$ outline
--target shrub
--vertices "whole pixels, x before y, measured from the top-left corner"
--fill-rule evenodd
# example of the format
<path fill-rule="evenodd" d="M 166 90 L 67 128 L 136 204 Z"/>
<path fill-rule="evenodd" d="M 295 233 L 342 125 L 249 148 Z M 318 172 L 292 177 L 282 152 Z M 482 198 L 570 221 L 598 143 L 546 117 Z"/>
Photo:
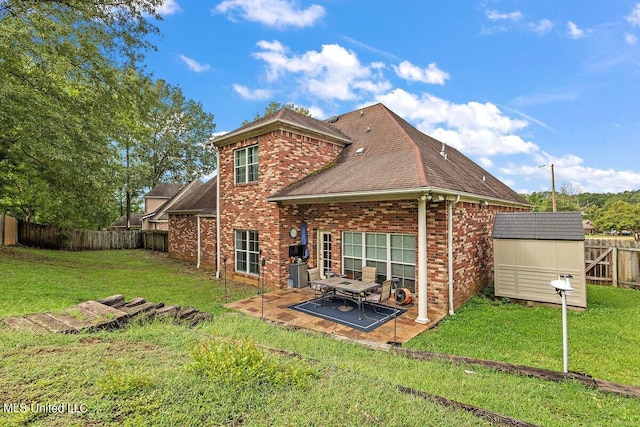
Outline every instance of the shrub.
<path fill-rule="evenodd" d="M 253 341 L 247 340 L 217 339 L 196 343 L 191 350 L 193 361 L 189 366 L 192 371 L 228 385 L 259 385 L 282 386 L 290 385 L 302 387 L 306 386 L 310 380 L 318 376 L 317 372 L 309 366 L 307 362 L 301 360 L 291 363 L 277 356 L 269 354 L 265 351 L 257 347 Z"/>
<path fill-rule="evenodd" d="M 132 395 L 151 385 L 152 381 L 149 375 L 143 372 L 134 372 L 126 370 L 121 364 L 116 361 L 108 359 L 103 359 L 106 366 L 106 372 L 102 377 L 98 379 L 97 384 L 104 395 Z"/>

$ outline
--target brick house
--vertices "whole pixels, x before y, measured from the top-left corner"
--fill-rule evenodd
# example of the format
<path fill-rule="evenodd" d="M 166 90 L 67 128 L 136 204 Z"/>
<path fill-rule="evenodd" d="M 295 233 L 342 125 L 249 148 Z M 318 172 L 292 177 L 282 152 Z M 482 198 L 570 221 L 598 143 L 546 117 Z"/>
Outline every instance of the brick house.
<path fill-rule="evenodd" d="M 217 237 L 216 232 L 217 180 L 215 177 L 200 185 L 192 186 L 180 200 L 167 209 L 169 235 L 168 236 L 168 254 L 173 258 L 195 262 L 198 267 L 217 269 L 216 250 Z"/>
<path fill-rule="evenodd" d="M 142 230 L 157 230 L 168 231 L 169 225 L 168 223 L 169 219 L 167 212 L 187 194 L 197 187 L 204 184 L 200 179 L 196 179 L 185 185 L 172 183 L 161 183 L 157 185 L 148 193 L 144 196 L 145 206 L 145 212 L 142 217 Z"/>
<path fill-rule="evenodd" d="M 498 212 L 528 210 L 529 202 L 458 151 L 422 133 L 382 104 L 377 104 L 320 122 L 285 108 L 211 141 L 218 153 L 216 256 L 219 267 L 223 258 L 228 259 L 227 272 L 236 280 L 257 281 L 262 271 L 267 286 L 286 287 L 291 261 L 289 247 L 300 244 L 300 233 L 303 222 L 308 230 L 308 266 L 353 277 L 360 273 L 363 265 L 377 265 L 379 281 L 395 277 L 418 298 L 418 323 L 428 323 L 428 310 L 433 308 L 450 313 L 492 281 L 493 257 L 491 235 L 494 215 Z M 261 271 L 260 263 L 264 259 L 265 265 Z"/>

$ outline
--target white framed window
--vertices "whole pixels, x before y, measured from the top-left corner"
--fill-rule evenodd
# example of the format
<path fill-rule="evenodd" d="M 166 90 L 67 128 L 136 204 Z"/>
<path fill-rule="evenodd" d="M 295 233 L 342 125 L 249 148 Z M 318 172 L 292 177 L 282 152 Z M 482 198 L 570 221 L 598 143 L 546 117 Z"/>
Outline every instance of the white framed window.
<path fill-rule="evenodd" d="M 238 184 L 253 182 L 258 182 L 258 145 L 248 146 L 234 151 L 234 159 L 235 183 Z"/>
<path fill-rule="evenodd" d="M 415 250 L 416 236 L 407 234 L 348 232 L 343 232 L 342 248 L 343 254 L 343 274 L 351 278 L 360 278 L 363 266 L 373 266 L 377 268 L 377 276 L 376 281 L 380 283 L 385 280 L 395 278 L 399 279 L 399 286 L 410 288 L 413 292 L 415 288 L 415 275 L 416 257 Z"/>
<path fill-rule="evenodd" d="M 251 274 L 259 274 L 259 238 L 258 231 L 254 230 L 235 230 L 235 270 L 239 272 Z"/>

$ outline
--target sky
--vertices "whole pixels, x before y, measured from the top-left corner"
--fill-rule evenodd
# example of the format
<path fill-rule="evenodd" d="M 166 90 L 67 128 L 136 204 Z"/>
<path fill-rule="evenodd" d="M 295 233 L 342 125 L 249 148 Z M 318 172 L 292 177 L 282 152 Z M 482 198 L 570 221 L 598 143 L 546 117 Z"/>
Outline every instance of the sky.
<path fill-rule="evenodd" d="M 556 191 L 608 193 L 640 190 L 640 1 L 549 0 L 524 1 L 512 0 L 405 0 L 397 1 L 359 0 L 166 0 L 160 11 L 163 19 L 157 23 L 162 36 L 154 41 L 159 50 L 146 54 L 146 72 L 181 88 L 187 97 L 201 103 L 205 111 L 214 114 L 217 132 L 230 132 L 263 111 L 272 101 L 308 108 L 314 118 L 324 119 L 380 102 L 427 134 L 459 150 L 520 194 L 551 190 L 551 165 L 554 165 Z"/>

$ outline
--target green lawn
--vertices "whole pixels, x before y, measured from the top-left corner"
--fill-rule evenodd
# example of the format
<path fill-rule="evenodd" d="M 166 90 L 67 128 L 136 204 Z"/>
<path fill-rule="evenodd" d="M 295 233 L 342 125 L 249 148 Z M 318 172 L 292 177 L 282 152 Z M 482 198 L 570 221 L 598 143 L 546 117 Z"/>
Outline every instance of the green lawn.
<path fill-rule="evenodd" d="M 600 393 L 575 382 L 555 383 L 438 361 L 418 361 L 305 332 L 288 330 L 224 309 L 223 285 L 209 273 L 146 251 L 57 252 L 18 248 L 0 248 L 0 317 L 31 312 L 61 310 L 86 299 L 95 299 L 118 293 L 172 304 L 191 305 L 215 314 L 214 320 L 192 328 L 160 322 L 132 325 L 118 331 L 87 334 L 36 336 L 0 328 L 0 411 L 0 425 L 68 426 L 165 425 L 224 425 L 409 426 L 488 425 L 469 413 L 441 407 L 430 401 L 401 394 L 393 384 L 411 387 L 540 425 L 594 425 L 631 426 L 640 424 L 640 399 Z M 561 369 L 560 311 L 494 303 L 475 298 L 452 318 L 410 343 L 410 347 Z M 637 385 L 638 356 L 625 350 L 637 342 L 637 310 L 637 292 L 589 287 L 589 309 L 582 313 L 570 313 L 570 367 L 610 380 Z M 62 403 L 81 404 L 79 413 L 6 412 L 7 403 L 35 403 L 55 405 Z M 254 343 L 300 354 L 295 358 L 254 351 Z M 233 299 L 255 294 L 256 289 L 229 283 Z M 576 343 L 577 336 L 586 341 L 582 347 Z"/>
<path fill-rule="evenodd" d="M 428 331 L 410 342 L 407 346 L 419 349 L 514 363 L 561 371 L 563 358 L 561 309 L 545 307 L 529 307 L 476 297 L 460 309 L 456 314 L 445 319 L 436 329 Z M 640 291 L 588 285 L 588 309 L 582 312 L 568 311 L 567 319 L 569 343 L 569 370 L 586 373 L 595 377 L 625 384 L 640 386 Z"/>

